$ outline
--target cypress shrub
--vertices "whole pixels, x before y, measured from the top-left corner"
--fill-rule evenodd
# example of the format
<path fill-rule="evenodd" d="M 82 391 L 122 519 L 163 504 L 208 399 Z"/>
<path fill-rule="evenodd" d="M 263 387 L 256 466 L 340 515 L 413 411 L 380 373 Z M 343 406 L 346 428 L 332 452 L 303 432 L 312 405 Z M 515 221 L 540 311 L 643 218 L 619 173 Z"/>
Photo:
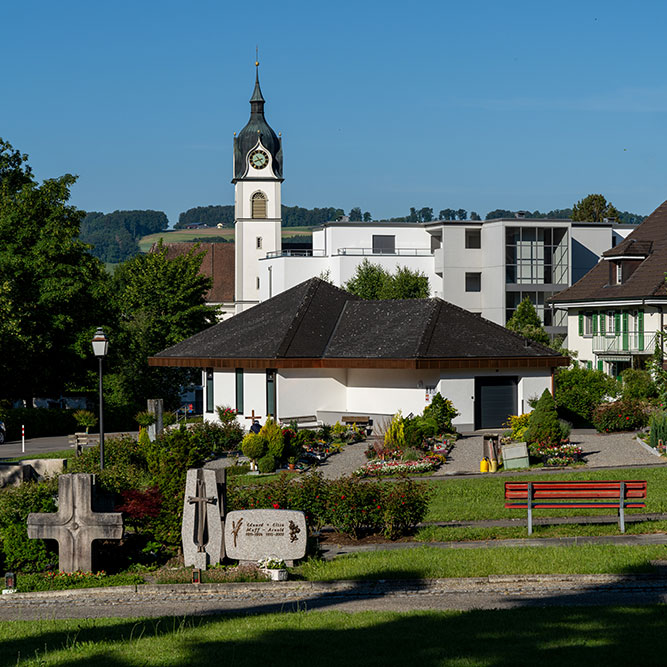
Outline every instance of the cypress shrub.
<path fill-rule="evenodd" d="M 548 389 L 545 389 L 529 419 L 529 424 L 525 436 L 528 443 L 538 443 L 548 445 L 556 445 L 560 444 L 563 434 L 563 430 L 559 421 L 554 399 Z"/>

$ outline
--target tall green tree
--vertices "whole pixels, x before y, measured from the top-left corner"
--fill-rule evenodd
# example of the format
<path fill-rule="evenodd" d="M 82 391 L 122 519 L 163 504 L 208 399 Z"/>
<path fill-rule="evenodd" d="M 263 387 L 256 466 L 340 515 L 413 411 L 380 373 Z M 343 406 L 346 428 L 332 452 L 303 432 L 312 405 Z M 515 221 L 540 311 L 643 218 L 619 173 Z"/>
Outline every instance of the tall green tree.
<path fill-rule="evenodd" d="M 15 151 L 9 143 L 0 139 L 0 313 L 2 317 L 0 323 L 0 397 L 30 399 L 36 396 L 57 396 L 65 389 L 80 386 L 85 380 L 90 361 L 90 342 L 95 326 L 104 323 L 108 311 L 108 300 L 105 295 L 106 275 L 102 264 L 88 253 L 89 247 L 79 240 L 80 223 L 83 213 L 67 203 L 76 178 L 69 174 L 37 184 L 27 163 L 27 156 Z"/>
<path fill-rule="evenodd" d="M 351 221 L 362 221 L 362 212 L 360 207 L 354 207 L 350 210 L 349 215 L 350 222 Z"/>
<path fill-rule="evenodd" d="M 515 312 L 506 325 L 506 328 L 522 335 L 529 339 L 542 344 L 548 345 L 550 341 L 549 335 L 545 330 L 532 302 L 527 296 L 518 306 Z"/>
<path fill-rule="evenodd" d="M 619 211 L 601 194 L 591 194 L 573 205 L 571 219 L 574 221 L 580 221 L 601 222 L 606 218 L 619 218 Z"/>
<path fill-rule="evenodd" d="M 418 271 L 413 271 L 406 267 L 397 267 L 396 272 L 392 274 L 378 264 L 372 263 L 365 258 L 362 263 L 358 266 L 353 277 L 344 285 L 344 289 L 362 298 L 374 300 L 379 299 L 400 299 L 427 298 L 429 294 L 429 283 L 426 275 Z"/>
<path fill-rule="evenodd" d="M 215 323 L 215 309 L 204 302 L 212 281 L 199 273 L 203 253 L 193 249 L 189 253 L 171 259 L 167 258 L 167 250 L 160 241 L 155 251 L 145 255 L 139 255 L 127 261 L 116 270 L 113 280 L 114 303 L 118 319 L 110 349 L 115 352 L 110 362 L 111 373 L 108 381 L 111 403 L 118 407 L 125 405 L 141 406 L 148 397 L 163 398 L 170 409 L 177 406 L 180 385 L 189 381 L 191 373 L 177 369 L 152 368 L 147 365 L 147 358 Z"/>

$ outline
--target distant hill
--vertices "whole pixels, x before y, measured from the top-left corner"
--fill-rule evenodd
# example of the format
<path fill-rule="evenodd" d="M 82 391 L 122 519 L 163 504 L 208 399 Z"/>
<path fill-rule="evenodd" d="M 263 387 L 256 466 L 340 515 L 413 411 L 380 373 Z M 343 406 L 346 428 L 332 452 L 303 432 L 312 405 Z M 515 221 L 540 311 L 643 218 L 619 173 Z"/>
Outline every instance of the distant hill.
<path fill-rule="evenodd" d="M 93 246 L 91 253 L 106 263 L 119 263 L 128 259 L 139 253 L 138 239 L 146 235 L 161 231 L 168 227 L 168 218 L 164 212 L 151 210 L 132 210 L 130 211 L 116 211 L 106 214 L 99 212 L 88 212 L 81 223 L 80 234 L 80 239 Z"/>

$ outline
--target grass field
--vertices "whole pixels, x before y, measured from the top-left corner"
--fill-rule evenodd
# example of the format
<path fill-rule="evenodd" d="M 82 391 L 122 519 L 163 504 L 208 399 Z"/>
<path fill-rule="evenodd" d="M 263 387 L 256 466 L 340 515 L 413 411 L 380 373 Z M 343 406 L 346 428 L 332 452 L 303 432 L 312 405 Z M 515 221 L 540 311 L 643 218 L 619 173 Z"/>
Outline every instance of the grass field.
<path fill-rule="evenodd" d="M 108 667 L 206 665 L 232 665 L 236 667 L 317 665 L 321 667 L 406 665 L 417 664 L 421 667 L 451 666 L 455 667 L 529 665 L 550 666 L 664 664 L 664 606 L 630 607 L 523 608 L 491 611 L 479 610 L 463 612 L 363 612 L 313 611 L 255 616 L 142 619 L 105 619 L 58 621 L 5 622 L 0 624 L 0 666 L 101 665 Z"/>
<path fill-rule="evenodd" d="M 310 560 L 295 568 L 296 575 L 312 581 L 438 578 L 469 577 L 483 577 L 502 574 L 515 575 L 546 574 L 613 574 L 648 573 L 657 570 L 650 561 L 667 560 L 667 545 L 635 546 L 601 545 L 582 544 L 577 546 L 539 547 L 500 547 L 485 549 L 442 549 L 434 547 L 419 546 L 409 549 L 364 552 L 339 556 L 332 561 Z"/>
<path fill-rule="evenodd" d="M 139 242 L 139 247 L 142 252 L 147 252 L 153 244 L 162 238 L 165 243 L 185 242 L 208 237 L 221 237 L 234 240 L 234 227 L 220 229 L 214 228 L 171 230 L 145 236 Z M 282 236 L 283 239 L 298 235 L 310 235 L 312 231 L 312 227 L 282 227 Z"/>

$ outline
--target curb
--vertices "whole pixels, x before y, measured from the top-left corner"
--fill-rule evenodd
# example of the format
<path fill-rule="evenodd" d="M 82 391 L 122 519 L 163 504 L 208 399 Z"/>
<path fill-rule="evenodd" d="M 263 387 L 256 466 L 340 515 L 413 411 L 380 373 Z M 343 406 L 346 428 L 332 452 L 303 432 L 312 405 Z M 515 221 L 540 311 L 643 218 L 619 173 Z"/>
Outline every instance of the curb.
<path fill-rule="evenodd" d="M 328 582 L 302 582 L 298 581 L 212 584 L 144 585 L 78 589 L 11 594 L 0 597 L 0 607 L 3 603 L 36 601 L 52 599 L 65 601 L 80 598 L 113 598 L 134 596 L 139 598 L 191 597 L 195 595 L 205 598 L 215 597 L 231 599 L 317 597 L 370 597 L 390 595 L 444 594 L 462 592 L 486 592 L 519 587 L 523 589 L 538 588 L 546 590 L 595 586 L 605 588 L 640 588 L 667 589 L 667 569 L 664 574 L 596 574 L 562 575 L 547 574 L 537 575 L 491 575 L 483 577 L 415 580 L 389 580 L 363 581 L 343 580 Z"/>

